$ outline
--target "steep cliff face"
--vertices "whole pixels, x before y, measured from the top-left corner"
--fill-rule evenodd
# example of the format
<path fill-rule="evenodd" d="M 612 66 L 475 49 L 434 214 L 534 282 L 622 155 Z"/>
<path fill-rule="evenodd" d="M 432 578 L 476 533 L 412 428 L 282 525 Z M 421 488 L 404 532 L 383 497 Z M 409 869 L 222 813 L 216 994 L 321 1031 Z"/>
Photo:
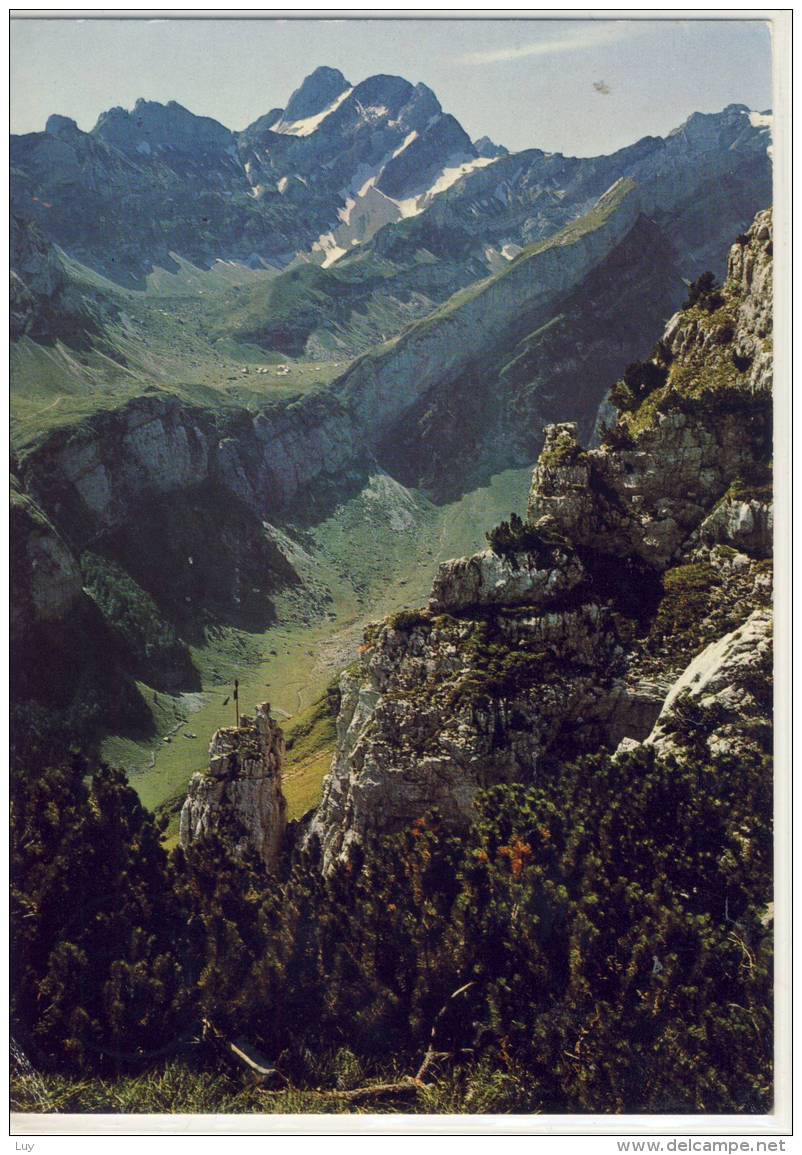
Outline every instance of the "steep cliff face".
<path fill-rule="evenodd" d="M 745 239 L 732 248 L 724 289 L 671 318 L 652 364 L 664 379 L 641 402 L 624 413 L 609 445 L 586 452 L 577 444 L 575 425 L 566 424 L 551 428 L 533 480 L 527 516 L 533 523 L 543 516 L 552 516 L 563 532 L 580 545 L 597 543 L 610 552 L 630 551 L 662 569 L 733 482 L 764 473 L 771 440 L 770 398 L 772 378 L 772 244 L 771 213 L 760 213 Z"/>
<path fill-rule="evenodd" d="M 102 329 L 100 313 L 94 303 L 73 284 L 57 251 L 35 222 L 11 216 L 10 334 L 13 341 L 25 335 L 47 345 L 59 338 L 75 347 L 100 336 Z"/>
<path fill-rule="evenodd" d="M 771 219 L 763 213 L 732 251 L 727 284 L 673 318 L 659 347 L 667 372 L 645 377 L 659 385 L 630 405 L 598 451 L 582 450 L 573 424 L 551 426 L 533 479 L 528 522 L 502 526 L 490 536 L 493 549 L 440 567 L 427 610 L 397 616 L 367 632 L 360 664 L 343 677 L 337 753 L 307 840 L 320 843 L 325 869 L 365 838 L 402 827 L 434 807 L 451 827 L 468 823 L 477 791 L 495 781 L 530 781 L 581 752 L 632 742 L 666 743 L 668 731 L 682 733 L 686 690 L 716 715 L 708 731 L 731 743 L 739 712 L 768 725 L 766 654 L 770 654 L 771 412 Z"/>
<path fill-rule="evenodd" d="M 410 327 L 400 338 L 357 362 L 344 378 L 340 390 L 345 404 L 378 439 L 394 425 L 404 408 L 433 387 L 455 379 L 484 343 L 498 339 L 499 331 L 513 325 L 524 310 L 529 318 L 547 319 L 549 306 L 576 288 L 595 267 L 605 260 L 633 227 L 641 212 L 640 197 L 631 183 L 621 181 L 603 197 L 584 218 L 522 255 L 504 272 L 452 298 L 432 316 Z"/>
<path fill-rule="evenodd" d="M 678 752 L 691 741 L 704 744 L 711 753 L 738 752 L 755 736 L 756 729 L 770 730 L 773 638 L 773 620 L 769 609 L 764 608 L 753 611 L 743 625 L 712 643 L 696 656 L 673 684 L 654 727 L 643 744 L 654 747 L 661 754 Z M 696 708 L 697 725 L 688 727 L 688 714 Z M 700 711 L 707 724 L 700 730 L 697 719 Z"/>
<path fill-rule="evenodd" d="M 20 491 L 15 478 L 11 479 L 11 530 L 16 548 L 11 561 L 11 636 L 17 635 L 26 621 L 45 622 L 65 616 L 81 597 L 82 586 L 79 563 L 69 547 L 44 514 L 31 499 Z"/>
<path fill-rule="evenodd" d="M 281 852 L 286 824 L 286 805 L 281 782 L 284 740 L 282 731 L 270 716 L 270 706 L 258 705 L 255 719 L 242 716 L 239 728 L 220 729 L 213 737 L 210 748 L 208 773 L 196 773 L 191 780 L 180 818 L 180 843 L 186 848 L 207 834 L 220 832 L 236 852 L 242 853 L 247 849 L 254 850 L 268 868 L 274 868 Z"/>

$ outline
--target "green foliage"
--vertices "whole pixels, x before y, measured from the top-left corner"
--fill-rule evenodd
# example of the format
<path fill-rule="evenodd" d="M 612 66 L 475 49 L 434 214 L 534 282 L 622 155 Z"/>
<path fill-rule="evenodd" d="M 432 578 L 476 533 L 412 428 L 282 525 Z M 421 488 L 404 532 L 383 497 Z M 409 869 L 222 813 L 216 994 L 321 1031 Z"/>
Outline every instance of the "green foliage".
<path fill-rule="evenodd" d="M 684 655 L 698 651 L 707 640 L 704 631 L 705 620 L 713 598 L 720 584 L 720 576 L 714 567 L 707 563 L 694 563 L 667 570 L 662 577 L 663 595 L 649 633 L 648 646 L 653 652 Z"/>
<path fill-rule="evenodd" d="M 771 952 L 763 914 L 771 894 L 772 802 L 768 731 L 758 729 L 736 758 L 693 743 L 668 760 L 645 748 L 617 759 L 599 755 L 568 765 L 534 785 L 496 786 L 479 797 L 475 825 L 459 839 L 445 835 L 436 814 L 423 816 L 402 833 L 365 846 L 325 878 L 314 855 L 298 855 L 273 878 L 254 860 L 235 860 L 217 835 L 174 854 L 174 896 L 165 897 L 163 860 L 147 823 L 131 838 L 133 811 L 121 780 L 108 772 L 91 786 L 62 771 L 28 787 L 14 842 L 16 856 L 26 855 L 26 888 L 15 888 L 14 916 L 24 967 L 17 967 L 15 1012 L 26 1046 L 45 1043 L 53 1066 L 108 1072 L 108 1036 L 145 1048 L 176 1032 L 175 1008 L 184 997 L 184 1023 L 197 1027 L 201 1015 L 230 1037 L 242 1036 L 273 1060 L 293 1088 L 274 1100 L 288 1110 L 341 1109 L 329 1100 L 314 1106 L 314 1086 L 348 1087 L 415 1069 L 437 1021 L 437 1046 L 454 1057 L 437 1067 L 416 1111 L 762 1112 L 771 1102 Z M 124 1109 L 139 1094 L 140 1109 L 254 1109 L 256 1101 L 229 1080 L 181 1065 L 155 1065 L 150 1075 L 111 1082 L 42 1081 L 29 1072 L 17 1081 L 17 1103 L 37 1102 L 46 1109 Z M 127 854 L 138 851 L 125 869 L 113 838 L 100 839 L 104 857 L 89 852 L 87 822 L 106 830 L 112 811 Z M 94 927 L 99 892 L 104 894 L 105 930 Z M 757 670 L 755 688 L 767 702 L 771 683 Z M 697 725 L 708 733 L 712 719 L 695 703 Z M 168 934 L 181 959 L 162 962 Z M 45 975 L 24 978 L 38 959 L 46 960 Z M 132 943 L 151 951 L 138 970 Z M 141 905 L 147 875 L 152 907 Z M 69 927 L 77 906 L 81 933 Z M 469 983 L 460 1001 L 449 996 Z"/>
<path fill-rule="evenodd" d="M 81 761 L 70 766 L 12 780 L 11 844 L 13 969 L 11 986 L 13 1030 L 26 1050 L 41 1066 L 67 1070 L 116 1071 L 141 1067 L 165 1046 L 172 1046 L 183 1027 L 182 1014 L 188 996 L 180 960 L 182 924 L 170 883 L 159 830 L 120 772 L 102 766 L 87 781 Z"/>
<path fill-rule="evenodd" d="M 664 386 L 668 377 L 668 363 L 658 363 L 652 359 L 642 362 L 634 362 L 626 367 L 623 378 L 614 385 L 610 395 L 613 404 L 621 411 L 625 412 L 637 409 L 648 396 Z"/>
<path fill-rule="evenodd" d="M 659 604 L 650 630 L 647 644 L 649 649 L 666 655 L 688 656 L 699 651 L 710 639 L 705 633 L 705 622 L 714 597 L 721 583 L 720 576 L 714 567 L 703 561 L 668 569 L 663 575 L 663 596 Z"/>
<path fill-rule="evenodd" d="M 535 788 L 499 787 L 484 796 L 478 828 L 481 842 L 466 878 L 464 943 L 484 947 L 477 964 L 488 979 L 485 990 L 491 1025 L 541 1085 L 547 1110 L 762 1110 L 770 1099 L 770 947 L 759 917 L 771 888 L 771 786 L 765 756 L 660 762 L 644 751 L 617 761 L 597 757 L 564 769 L 555 783 Z"/>
<path fill-rule="evenodd" d="M 512 561 L 517 553 L 527 553 L 534 554 L 544 566 L 554 566 L 555 549 L 566 548 L 566 540 L 556 531 L 552 532 L 541 527 L 535 528 L 527 523 L 516 513 L 512 511 L 509 521 L 505 520 L 486 534 L 486 538 L 493 552 Z"/>
<path fill-rule="evenodd" d="M 724 299 L 720 290 L 721 288 L 712 272 L 706 271 L 689 285 L 688 296 L 684 306 L 686 309 L 698 307 L 709 313 L 714 312 L 723 305 Z"/>
<path fill-rule="evenodd" d="M 456 988 L 472 983 L 459 1012 L 438 1019 L 441 1048 L 471 1054 L 491 1078 L 484 1102 L 522 1104 L 530 1111 L 763 1111 L 771 1097 L 771 938 L 760 918 L 771 892 L 771 781 L 766 754 L 757 747 L 737 758 L 689 750 L 681 757 L 661 761 L 646 749 L 615 761 L 606 756 L 583 759 L 536 786 L 496 786 L 480 797 L 474 828 L 459 842 L 442 834 L 436 815 L 416 821 L 406 832 L 366 848 L 324 880 L 313 861 L 298 862 L 283 883 L 261 884 L 259 900 L 242 876 L 236 886 L 215 881 L 221 858 L 215 851 L 196 889 L 213 942 L 214 983 L 204 970 L 204 1010 L 273 1054 L 291 1081 L 302 1086 L 314 1077 L 307 1057 L 344 1040 L 327 1077 L 340 1085 L 361 1078 L 366 1064 L 395 1061 L 408 1070 L 426 1045 L 432 1021 Z M 475 1081 L 459 1110 L 481 1110 Z M 452 1076 L 448 1094 L 472 1073 Z M 223 913 L 244 930 L 234 936 Z"/>
<path fill-rule="evenodd" d="M 730 485 L 726 496 L 731 499 L 745 502 L 754 501 L 769 503 L 773 498 L 773 485 L 770 479 L 771 474 L 769 469 L 768 473 L 768 480 L 765 480 L 766 474 L 754 476 L 755 477 L 738 478 Z"/>
<path fill-rule="evenodd" d="M 266 879 L 262 865 L 255 855 L 237 859 L 229 848 L 241 832 L 224 828 L 192 845 L 186 853 L 179 847 L 173 854 L 175 891 L 184 922 L 187 928 L 184 959 L 187 975 L 194 988 L 197 1009 L 204 1017 L 214 1017 L 217 1028 L 236 1032 L 248 1030 L 249 1009 L 254 1007 L 254 993 L 248 981 L 269 942 L 268 929 L 274 898 L 268 898 L 265 904 L 271 910 L 261 911 Z M 270 999 L 270 988 L 264 988 L 259 1005 Z"/>
<path fill-rule="evenodd" d="M 391 262 L 364 252 L 329 269 L 308 263 L 289 269 L 263 284 L 236 288 L 216 303 L 208 329 L 213 337 L 231 338 L 293 357 L 303 355 L 310 336 L 316 332 L 336 330 L 340 339 L 344 333 L 360 348 L 380 340 L 383 328 L 399 329 L 398 312 L 394 315 L 385 298 L 386 285 L 402 277 L 402 270 Z"/>

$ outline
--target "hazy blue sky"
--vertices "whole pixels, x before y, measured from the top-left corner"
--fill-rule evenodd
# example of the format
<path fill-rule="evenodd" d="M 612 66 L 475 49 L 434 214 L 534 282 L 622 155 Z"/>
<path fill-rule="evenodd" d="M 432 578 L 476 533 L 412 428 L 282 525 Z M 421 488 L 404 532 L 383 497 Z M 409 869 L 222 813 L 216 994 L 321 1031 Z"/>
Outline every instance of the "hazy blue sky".
<path fill-rule="evenodd" d="M 454 114 L 473 138 L 486 134 L 515 150 L 533 146 L 580 155 L 608 152 L 647 134 L 664 134 L 696 110 L 713 112 L 734 101 L 761 110 L 771 106 L 771 44 L 767 24 L 752 21 L 636 20 L 360 20 L 11 20 L 11 131 L 40 131 L 52 111 L 71 116 L 88 131 L 101 111 L 118 104 L 130 108 L 138 97 L 162 101 L 174 99 L 197 113 L 211 116 L 238 130 L 272 107 L 282 106 L 306 74 L 321 63 L 340 68 L 352 83 L 379 72 L 399 74 L 433 88 L 445 110 Z"/>

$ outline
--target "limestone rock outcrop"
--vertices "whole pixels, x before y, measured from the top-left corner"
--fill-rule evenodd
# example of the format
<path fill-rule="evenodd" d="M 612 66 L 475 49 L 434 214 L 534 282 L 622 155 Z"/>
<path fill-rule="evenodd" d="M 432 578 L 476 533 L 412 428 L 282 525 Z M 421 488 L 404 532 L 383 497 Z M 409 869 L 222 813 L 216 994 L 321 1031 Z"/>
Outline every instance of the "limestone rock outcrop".
<path fill-rule="evenodd" d="M 771 500 L 764 497 L 746 496 L 742 498 L 736 495 L 727 494 L 699 526 L 700 538 L 708 544 L 723 544 L 739 550 L 745 550 L 767 558 L 771 554 L 773 537 L 773 506 Z"/>
<path fill-rule="evenodd" d="M 773 622 L 771 613 L 764 608 L 753 612 L 741 626 L 713 642 L 694 658 L 671 686 L 654 727 L 642 744 L 653 748 L 661 755 L 677 753 L 701 742 L 711 752 L 739 752 L 751 739 L 756 727 L 769 726 L 772 677 L 773 641 Z M 627 750 L 639 745 L 634 740 L 625 738 L 619 749 Z"/>
<path fill-rule="evenodd" d="M 242 716 L 239 728 L 218 729 L 211 741 L 208 772 L 195 774 L 190 782 L 187 796 L 180 815 L 180 843 L 185 848 L 209 833 L 222 832 L 235 852 L 253 848 L 268 868 L 274 868 L 282 848 L 286 824 L 286 802 L 282 788 L 281 774 L 284 751 L 284 738 L 281 729 L 271 718 L 269 705 L 259 705 L 254 718 Z"/>
<path fill-rule="evenodd" d="M 373 836 L 397 830 L 433 808 L 451 829 L 469 824 L 477 791 L 497 782 L 531 781 L 557 749 L 566 756 L 596 750 L 600 744 L 616 744 L 622 736 L 645 737 L 655 720 L 661 703 L 626 684 L 622 657 L 629 624 L 611 609 L 589 602 L 571 610 L 541 612 L 533 606 L 476 606 L 459 617 L 429 612 L 374 627 L 366 636 L 365 652 L 358 668 L 342 676 L 337 748 L 320 807 L 306 834 L 307 845 L 319 841 L 325 870 L 347 856 L 350 846 Z"/>
<path fill-rule="evenodd" d="M 367 630 L 360 663 L 342 676 L 337 748 L 320 806 L 304 833 L 305 845 L 320 848 L 324 872 L 347 858 L 352 846 L 400 829 L 434 809 L 451 830 L 469 824 L 477 792 L 494 783 L 530 782 L 581 754 L 646 741 L 664 753 L 698 737 L 682 720 L 688 693 L 705 710 L 704 733 L 721 747 L 737 750 L 745 725 L 766 726 L 770 693 L 771 594 L 770 371 L 747 371 L 759 362 L 771 332 L 770 218 L 762 214 L 731 257 L 729 278 L 718 297 L 673 317 L 664 340 L 670 367 L 664 385 L 619 419 L 613 440 L 590 452 L 579 446 L 575 424 L 551 425 L 533 479 L 527 525 L 515 519 L 489 536 L 495 549 L 441 565 L 426 610 L 403 612 Z M 748 366 L 737 351 L 752 349 Z"/>
<path fill-rule="evenodd" d="M 683 708 L 686 702 L 697 702 L 705 710 L 715 710 L 715 718 L 704 738 L 710 750 L 737 749 L 748 719 L 760 719 L 766 716 L 766 703 L 759 700 L 771 684 L 773 625 L 771 613 L 761 609 L 753 612 L 743 625 L 712 643 L 696 656 L 672 686 L 656 723 L 645 743 L 663 753 L 681 748 L 685 731 Z"/>
<path fill-rule="evenodd" d="M 580 584 L 586 575 L 579 558 L 571 552 L 554 548 L 545 556 L 523 552 L 511 557 L 499 556 L 491 550 L 486 550 L 467 558 L 456 559 L 442 563 L 434 580 L 428 607 L 434 612 L 454 612 L 471 606 L 512 605 L 542 605 L 553 599 L 566 594 Z"/>
<path fill-rule="evenodd" d="M 626 413 L 619 422 L 617 444 L 587 451 L 578 444 L 576 425 L 565 423 L 549 427 L 530 493 L 528 515 L 531 523 L 548 514 L 572 542 L 622 555 L 634 553 L 658 569 L 666 567 L 735 479 L 752 474 L 756 463 L 766 460 L 771 441 L 772 335 L 772 213 L 764 211 L 730 253 L 728 277 L 715 308 L 698 305 L 673 316 L 660 343 L 667 381 L 647 396 L 637 412 Z M 767 520 L 754 520 L 744 534 L 766 538 Z"/>

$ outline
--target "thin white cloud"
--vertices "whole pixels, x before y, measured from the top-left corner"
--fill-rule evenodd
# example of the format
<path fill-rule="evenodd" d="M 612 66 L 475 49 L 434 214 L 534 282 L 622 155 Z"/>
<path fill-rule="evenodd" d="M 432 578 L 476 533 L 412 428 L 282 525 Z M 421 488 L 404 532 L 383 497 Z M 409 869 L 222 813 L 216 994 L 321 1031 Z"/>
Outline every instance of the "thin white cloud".
<path fill-rule="evenodd" d="M 530 57 L 541 57 L 581 51 L 601 47 L 628 37 L 637 31 L 638 23 L 628 20 L 580 23 L 558 35 L 525 44 L 467 54 L 458 58 L 460 63 L 480 65 L 514 61 Z"/>

